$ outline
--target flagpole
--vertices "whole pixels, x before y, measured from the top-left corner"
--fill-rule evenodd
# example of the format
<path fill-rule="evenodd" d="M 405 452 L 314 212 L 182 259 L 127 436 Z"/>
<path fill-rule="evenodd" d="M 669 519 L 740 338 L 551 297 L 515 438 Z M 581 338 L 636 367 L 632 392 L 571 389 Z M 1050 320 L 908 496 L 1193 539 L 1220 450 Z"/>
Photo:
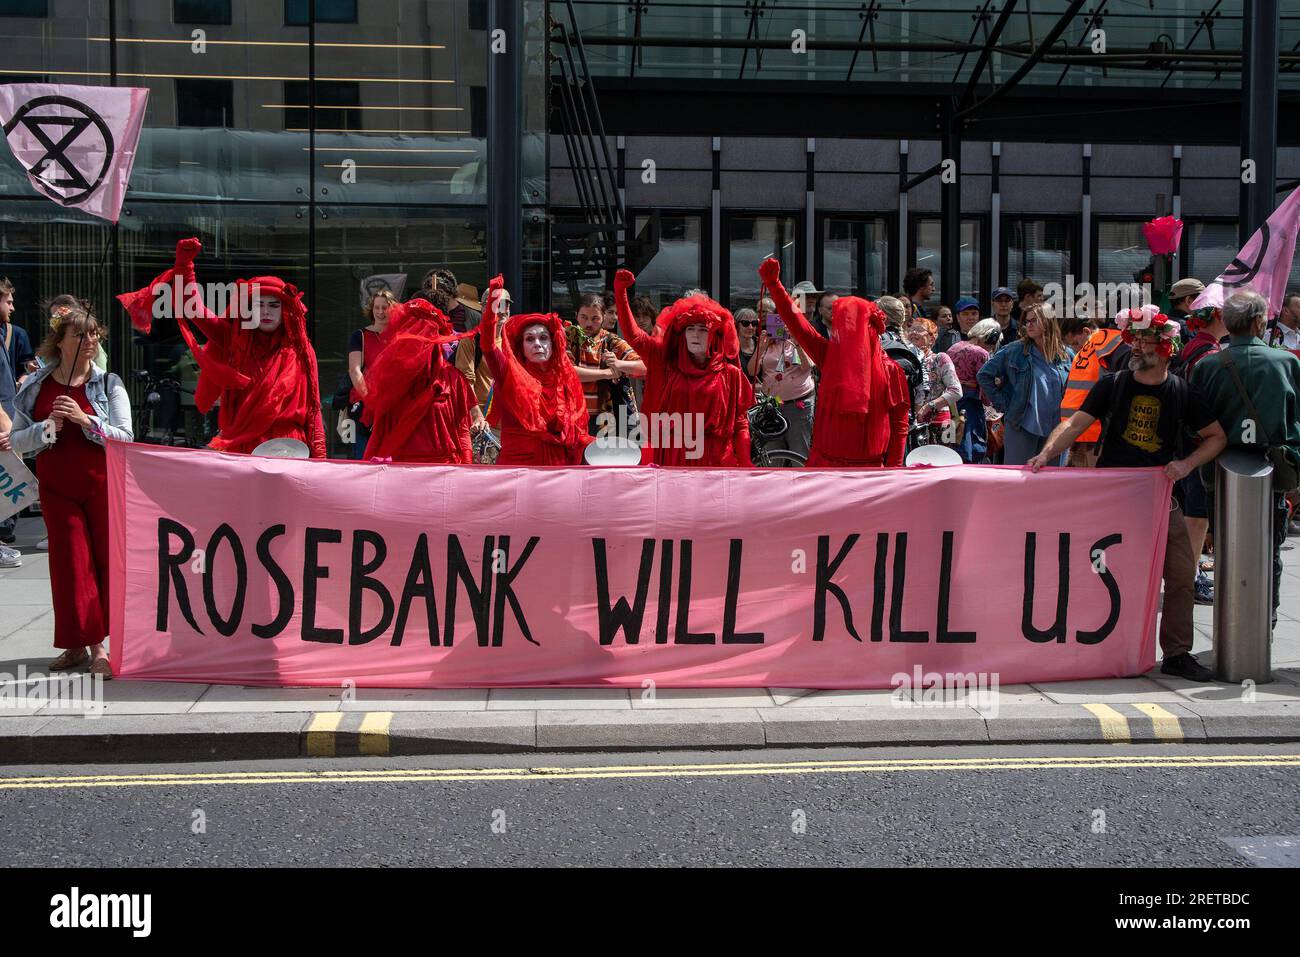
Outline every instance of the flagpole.
<path fill-rule="evenodd" d="M 109 272 L 105 274 L 106 294 L 104 300 L 105 308 L 110 311 L 104 313 L 106 323 L 114 300 L 114 288 L 121 274 L 120 250 L 118 240 L 119 227 L 116 220 L 110 223 L 110 230 L 107 244 L 111 249 L 111 267 Z M 109 32 L 109 60 L 110 86 L 118 86 L 117 41 L 117 0 L 109 0 L 108 4 Z M 121 336 L 122 341 L 120 345 L 110 343 L 110 348 L 116 355 L 116 362 L 110 356 L 110 366 L 115 366 L 120 370 L 125 370 L 129 364 L 130 335 Z M 104 268 L 101 262 L 101 273 Z"/>

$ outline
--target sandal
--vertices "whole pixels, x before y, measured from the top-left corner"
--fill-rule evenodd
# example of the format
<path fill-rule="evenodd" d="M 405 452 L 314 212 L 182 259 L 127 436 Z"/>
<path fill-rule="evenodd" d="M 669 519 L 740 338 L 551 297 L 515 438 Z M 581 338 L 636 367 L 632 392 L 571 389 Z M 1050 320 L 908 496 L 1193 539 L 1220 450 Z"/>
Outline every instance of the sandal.
<path fill-rule="evenodd" d="M 64 650 L 64 652 L 48 665 L 48 671 L 55 672 L 70 670 L 86 663 L 89 658 L 87 650 L 83 647 Z"/>
<path fill-rule="evenodd" d="M 104 681 L 112 680 L 114 676 L 109 660 L 106 656 L 101 658 L 97 658 L 91 663 L 90 672 L 91 676 L 101 676 Z"/>

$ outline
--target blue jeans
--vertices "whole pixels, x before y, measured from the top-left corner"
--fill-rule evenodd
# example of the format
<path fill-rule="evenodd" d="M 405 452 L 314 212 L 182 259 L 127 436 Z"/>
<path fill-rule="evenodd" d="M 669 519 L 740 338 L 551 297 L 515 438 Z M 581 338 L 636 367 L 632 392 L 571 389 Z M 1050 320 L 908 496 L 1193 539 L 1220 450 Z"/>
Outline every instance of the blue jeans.
<path fill-rule="evenodd" d="M 983 404 L 978 395 L 964 395 L 957 403 L 958 412 L 966 415 L 966 424 L 963 438 L 958 450 L 961 455 L 963 462 L 977 464 L 983 462 L 987 453 L 987 426 Z"/>
<path fill-rule="evenodd" d="M 363 425 L 359 420 L 354 420 L 354 440 L 351 458 L 354 460 L 361 460 L 365 458 L 366 447 L 371 434 L 371 430 Z"/>
<path fill-rule="evenodd" d="M 1047 437 L 1034 435 L 1019 428 L 1007 423 L 1004 430 L 1004 450 L 1003 465 L 1024 465 L 1031 458 L 1041 452 Z M 1064 454 L 1048 464 L 1061 467 L 1066 463 Z"/>

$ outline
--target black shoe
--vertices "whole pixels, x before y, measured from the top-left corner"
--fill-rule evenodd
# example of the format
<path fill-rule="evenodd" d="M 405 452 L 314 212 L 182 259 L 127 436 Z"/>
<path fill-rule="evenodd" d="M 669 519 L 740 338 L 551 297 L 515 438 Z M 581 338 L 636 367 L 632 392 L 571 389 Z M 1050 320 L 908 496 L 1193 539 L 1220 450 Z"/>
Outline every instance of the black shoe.
<path fill-rule="evenodd" d="M 1207 682 L 1214 679 L 1214 673 L 1203 665 L 1189 653 L 1183 653 L 1164 660 L 1161 667 L 1162 673 L 1198 682 Z"/>
<path fill-rule="evenodd" d="M 13 545 L 16 540 L 16 534 L 12 531 L 0 531 L 0 544 L 9 545 Z"/>

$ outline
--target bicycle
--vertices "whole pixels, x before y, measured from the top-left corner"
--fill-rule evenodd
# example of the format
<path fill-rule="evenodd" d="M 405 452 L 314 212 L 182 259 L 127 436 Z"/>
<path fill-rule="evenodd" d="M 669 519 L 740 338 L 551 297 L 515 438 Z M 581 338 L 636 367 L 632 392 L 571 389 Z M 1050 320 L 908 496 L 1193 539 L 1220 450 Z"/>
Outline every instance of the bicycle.
<path fill-rule="evenodd" d="M 499 441 L 493 434 L 489 427 L 477 436 L 472 438 L 473 460 L 474 464 L 495 464 L 501 449 L 501 445 Z"/>
<path fill-rule="evenodd" d="M 806 463 L 806 456 L 787 449 L 769 449 L 767 444 L 785 435 L 789 428 L 788 421 L 779 409 L 779 402 L 776 398 L 768 396 L 760 399 L 747 413 L 750 427 L 752 447 L 751 459 L 755 467 L 765 468 L 780 467 L 803 467 Z"/>
<path fill-rule="evenodd" d="M 194 390 L 182 384 L 179 380 L 168 377 L 157 377 L 146 370 L 138 369 L 133 371 L 132 378 L 140 384 L 145 399 L 135 409 L 134 435 L 137 442 L 175 447 L 196 447 L 191 421 L 181 401 L 182 394 L 193 394 Z M 155 426 L 162 436 L 155 436 Z"/>

